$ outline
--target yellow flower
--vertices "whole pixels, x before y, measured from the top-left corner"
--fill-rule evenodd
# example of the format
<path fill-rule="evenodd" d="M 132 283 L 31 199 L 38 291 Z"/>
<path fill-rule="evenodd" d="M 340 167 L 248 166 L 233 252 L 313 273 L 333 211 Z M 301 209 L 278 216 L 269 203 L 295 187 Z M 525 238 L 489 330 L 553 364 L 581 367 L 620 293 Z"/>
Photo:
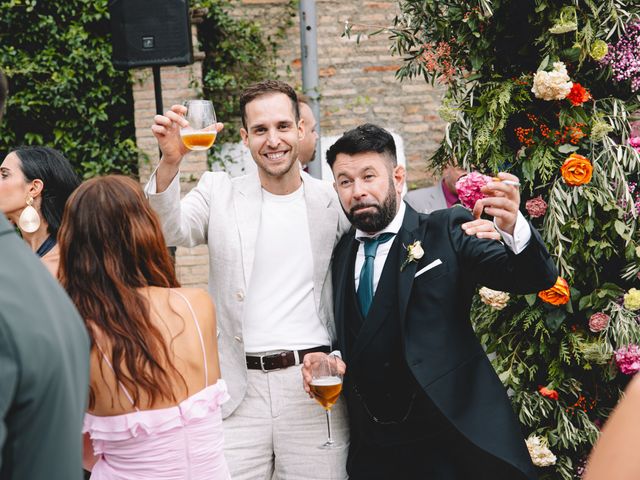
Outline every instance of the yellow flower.
<path fill-rule="evenodd" d="M 635 288 L 631 288 L 624 296 L 624 307 L 629 310 L 635 311 L 640 309 L 640 291 Z"/>
<path fill-rule="evenodd" d="M 590 55 L 594 60 L 598 61 L 603 59 L 607 55 L 608 51 L 608 46 L 606 42 L 602 40 L 598 39 L 599 40 L 594 41 L 590 48 Z"/>

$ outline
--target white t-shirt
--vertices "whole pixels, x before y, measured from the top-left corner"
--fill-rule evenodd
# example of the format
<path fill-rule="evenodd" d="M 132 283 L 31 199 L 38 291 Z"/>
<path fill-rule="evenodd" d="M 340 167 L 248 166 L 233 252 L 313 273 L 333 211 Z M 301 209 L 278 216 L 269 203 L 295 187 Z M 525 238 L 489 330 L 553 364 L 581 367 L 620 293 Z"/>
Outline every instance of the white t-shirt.
<path fill-rule="evenodd" d="M 243 328 L 246 353 L 255 353 L 273 350 L 296 350 L 332 344 L 330 338 L 316 311 L 313 286 L 313 256 L 309 231 L 309 225 L 303 185 L 297 191 L 287 195 L 274 195 L 263 189 L 261 218 L 257 236 L 254 263 L 243 314 Z"/>

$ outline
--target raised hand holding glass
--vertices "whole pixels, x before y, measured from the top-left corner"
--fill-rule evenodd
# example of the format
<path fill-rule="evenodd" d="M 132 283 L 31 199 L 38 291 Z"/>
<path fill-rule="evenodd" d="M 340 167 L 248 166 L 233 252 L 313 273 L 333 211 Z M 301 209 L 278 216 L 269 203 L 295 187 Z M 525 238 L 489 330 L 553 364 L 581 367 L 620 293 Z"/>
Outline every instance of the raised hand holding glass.
<path fill-rule="evenodd" d="M 216 126 L 216 117 L 214 108 L 211 101 L 207 100 L 189 100 L 184 103 L 187 108 L 185 118 L 189 123 L 188 127 L 181 128 L 180 135 L 185 146 L 191 150 L 200 151 L 209 149 L 214 143 L 217 135 Z"/>

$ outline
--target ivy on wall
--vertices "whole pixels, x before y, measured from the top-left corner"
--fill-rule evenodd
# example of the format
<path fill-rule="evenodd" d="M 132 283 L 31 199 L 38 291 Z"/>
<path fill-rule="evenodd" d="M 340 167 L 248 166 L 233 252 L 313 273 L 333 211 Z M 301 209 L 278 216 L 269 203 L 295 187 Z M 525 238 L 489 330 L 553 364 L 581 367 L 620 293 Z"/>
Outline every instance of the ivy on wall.
<path fill-rule="evenodd" d="M 43 3 L 33 0 L 0 0 L 0 66 L 9 77 L 10 93 L 3 125 L 0 131 L 0 154 L 3 158 L 9 150 L 24 144 L 49 145 L 63 152 L 80 174 L 85 177 L 108 173 L 136 174 L 139 154 L 135 142 L 133 120 L 133 104 L 127 72 L 115 70 L 112 64 L 107 0 L 51 0 Z"/>

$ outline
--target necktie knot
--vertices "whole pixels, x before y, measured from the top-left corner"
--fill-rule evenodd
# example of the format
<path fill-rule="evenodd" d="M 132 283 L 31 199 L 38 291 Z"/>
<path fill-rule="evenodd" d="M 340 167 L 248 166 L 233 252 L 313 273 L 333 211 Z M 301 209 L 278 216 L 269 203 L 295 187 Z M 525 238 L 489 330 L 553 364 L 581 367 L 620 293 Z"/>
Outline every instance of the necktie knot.
<path fill-rule="evenodd" d="M 363 239 L 364 245 L 364 253 L 365 257 L 375 257 L 379 245 L 385 243 L 396 235 L 390 232 L 386 232 L 374 237 L 367 237 Z"/>

